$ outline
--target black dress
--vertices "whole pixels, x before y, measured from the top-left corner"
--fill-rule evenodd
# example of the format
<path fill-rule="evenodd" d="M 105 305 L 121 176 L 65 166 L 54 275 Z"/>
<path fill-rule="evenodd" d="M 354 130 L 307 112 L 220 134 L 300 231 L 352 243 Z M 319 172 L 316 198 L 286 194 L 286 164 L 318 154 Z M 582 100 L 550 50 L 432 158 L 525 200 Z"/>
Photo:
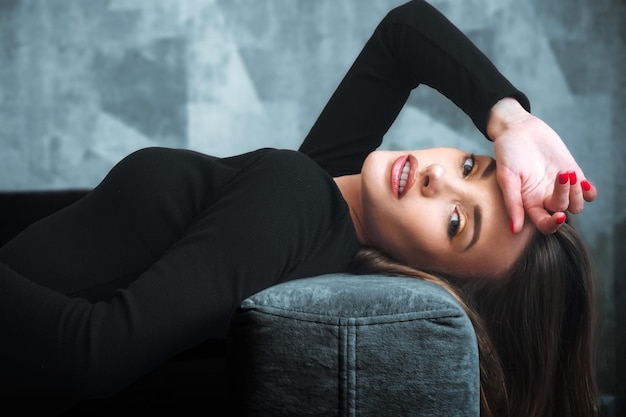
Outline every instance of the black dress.
<path fill-rule="evenodd" d="M 332 177 L 359 172 L 365 157 L 378 146 L 413 89 L 423 82 L 439 90 L 465 111 L 484 134 L 490 108 L 502 97 L 515 97 L 528 109 L 528 99 L 505 79 L 479 50 L 440 14 L 424 1 L 413 1 L 390 12 L 380 24 L 313 127 L 298 151 L 266 149 L 228 158 L 216 158 L 190 151 L 154 148 L 139 151 L 122 160 L 93 191 L 77 203 L 37 223 L 0 249 L 0 383 L 23 384 L 49 392 L 74 393 L 83 398 L 110 395 L 171 357 L 210 338 L 224 337 L 232 311 L 244 297 L 282 281 L 346 270 L 359 246 L 346 203 Z"/>

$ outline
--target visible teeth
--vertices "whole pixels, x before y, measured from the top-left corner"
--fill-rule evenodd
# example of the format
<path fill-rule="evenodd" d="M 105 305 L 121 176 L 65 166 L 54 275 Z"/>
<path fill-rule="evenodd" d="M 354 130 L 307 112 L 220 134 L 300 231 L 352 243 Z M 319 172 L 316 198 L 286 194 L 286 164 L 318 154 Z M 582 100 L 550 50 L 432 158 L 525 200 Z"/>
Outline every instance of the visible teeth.
<path fill-rule="evenodd" d="M 410 168 L 410 163 L 408 159 L 407 160 L 404 165 L 402 171 L 400 178 L 398 190 L 399 194 L 402 194 L 407 183 L 407 180 L 409 176 Z"/>

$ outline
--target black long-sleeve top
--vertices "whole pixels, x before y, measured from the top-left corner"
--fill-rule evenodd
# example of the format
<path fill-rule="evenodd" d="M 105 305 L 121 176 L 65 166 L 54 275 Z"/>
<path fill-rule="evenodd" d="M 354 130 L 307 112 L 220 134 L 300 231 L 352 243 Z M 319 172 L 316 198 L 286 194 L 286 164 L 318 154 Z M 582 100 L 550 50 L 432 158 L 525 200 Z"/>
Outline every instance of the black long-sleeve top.
<path fill-rule="evenodd" d="M 530 112 L 530 104 L 526 96 L 512 85 L 477 47 L 444 16 L 425 1 L 411 1 L 391 11 L 379 25 L 329 101 L 300 148 L 334 176 L 358 173 L 367 155 L 381 144 L 384 135 L 389 129 L 407 100 L 411 91 L 422 83 L 437 90 L 451 100 L 470 117 L 478 129 L 487 137 L 487 123 L 490 110 L 497 101 L 505 97 L 513 97 Z"/>
<path fill-rule="evenodd" d="M 413 89 L 423 83 L 439 90 L 465 111 L 484 134 L 490 109 L 501 97 L 514 96 L 528 109 L 528 100 L 502 76 L 487 58 L 436 10 L 423 1 L 413 1 L 390 12 L 376 30 L 297 151 L 265 149 L 229 158 L 215 158 L 190 151 L 159 149 L 142 150 L 121 161 L 95 190 L 77 203 L 30 227 L 0 250 L 0 383 L 33 385 L 42 390 L 78 394 L 85 397 L 106 396 L 141 376 L 168 358 L 211 337 L 223 337 L 233 308 L 245 297 L 277 283 L 296 278 L 347 270 L 359 246 L 347 206 L 332 177 L 359 172 L 366 155 L 377 148 Z"/>

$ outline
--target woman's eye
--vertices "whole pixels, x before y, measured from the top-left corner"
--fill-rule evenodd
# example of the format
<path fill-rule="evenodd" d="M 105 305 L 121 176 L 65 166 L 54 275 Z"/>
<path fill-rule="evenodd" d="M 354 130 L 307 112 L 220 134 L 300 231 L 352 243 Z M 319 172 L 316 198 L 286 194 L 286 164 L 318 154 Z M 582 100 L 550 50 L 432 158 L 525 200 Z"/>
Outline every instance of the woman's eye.
<path fill-rule="evenodd" d="M 458 233 L 461 223 L 461 219 L 459 214 L 456 208 L 455 208 L 453 213 L 451 217 L 450 218 L 448 226 L 448 237 L 451 239 L 455 237 Z"/>
<path fill-rule="evenodd" d="M 475 163 L 475 156 L 473 153 L 470 157 L 466 158 L 463 164 L 463 176 L 465 177 L 469 175 L 472 171 L 474 167 Z"/>

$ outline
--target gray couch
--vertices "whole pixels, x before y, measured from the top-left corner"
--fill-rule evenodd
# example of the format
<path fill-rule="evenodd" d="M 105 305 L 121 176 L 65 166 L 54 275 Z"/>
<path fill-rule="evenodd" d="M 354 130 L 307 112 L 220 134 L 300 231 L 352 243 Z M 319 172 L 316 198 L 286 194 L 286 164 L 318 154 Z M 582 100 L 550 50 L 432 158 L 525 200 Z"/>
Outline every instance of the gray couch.
<path fill-rule="evenodd" d="M 227 353 L 227 372 L 233 397 L 229 402 L 234 408 L 236 416 L 378 416 L 479 416 L 479 371 L 476 338 L 470 321 L 455 299 L 437 285 L 416 279 L 379 276 L 355 276 L 338 274 L 304 279 L 281 284 L 256 294 L 244 301 L 235 316 L 231 325 Z"/>

